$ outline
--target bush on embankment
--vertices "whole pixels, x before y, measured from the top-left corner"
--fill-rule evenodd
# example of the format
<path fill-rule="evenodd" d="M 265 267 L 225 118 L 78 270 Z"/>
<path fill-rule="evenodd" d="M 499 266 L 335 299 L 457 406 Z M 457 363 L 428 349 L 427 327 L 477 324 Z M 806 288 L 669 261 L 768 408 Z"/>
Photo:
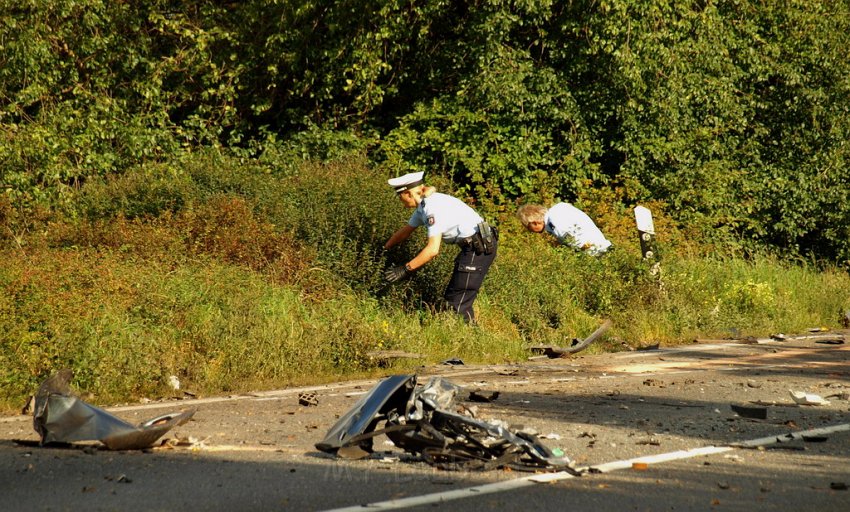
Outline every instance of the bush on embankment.
<path fill-rule="evenodd" d="M 500 253 L 477 302 L 480 325 L 467 326 L 452 314 L 437 311 L 456 248 L 447 245 L 438 259 L 406 281 L 389 288 L 380 281 L 383 268 L 410 258 L 425 241 L 419 231 L 408 244 L 387 254 L 381 245 L 409 216 L 385 183 L 386 174 L 356 158 L 329 164 L 305 163 L 300 167 L 239 160 L 211 152 L 132 169 L 121 176 L 83 186 L 70 207 L 22 219 L 8 202 L 0 206 L 4 264 L 0 269 L 0 409 L 17 409 L 46 376 L 65 366 L 76 371 L 75 385 L 97 403 L 169 396 L 168 377 L 175 374 L 191 391 L 221 393 L 412 369 L 415 365 L 458 357 L 468 362 L 495 363 L 522 361 L 530 344 L 563 344 L 592 331 L 605 316 L 615 325 L 591 352 L 632 348 L 654 342 L 679 343 L 698 337 L 762 335 L 836 323 L 839 311 L 849 306 L 850 280 L 845 272 L 762 255 L 750 259 L 688 256 L 693 246 L 656 204 L 663 272 L 658 277 L 640 257 L 628 209 L 617 209 L 591 195 L 581 205 L 593 212 L 618 249 L 604 258 L 592 258 L 522 230 L 511 212 L 486 212 L 502 231 Z M 422 358 L 395 361 L 389 369 L 368 353 L 391 349 L 421 354 Z"/>

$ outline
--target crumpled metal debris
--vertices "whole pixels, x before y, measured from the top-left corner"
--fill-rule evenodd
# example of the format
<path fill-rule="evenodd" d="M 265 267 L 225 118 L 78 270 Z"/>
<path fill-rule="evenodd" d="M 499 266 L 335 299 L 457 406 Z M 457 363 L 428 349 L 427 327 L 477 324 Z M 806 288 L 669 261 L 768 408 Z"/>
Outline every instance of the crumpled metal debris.
<path fill-rule="evenodd" d="M 396 375 L 382 380 L 365 395 L 360 398 L 350 410 L 337 421 L 327 433 L 324 440 L 315 445 L 317 449 L 330 453 L 336 453 L 340 448 L 351 444 L 351 439 L 373 430 L 379 421 L 398 410 L 406 407 L 407 400 L 415 385 L 415 377 L 411 375 Z M 358 444 L 371 453 L 371 438 Z"/>
<path fill-rule="evenodd" d="M 69 443 L 77 441 L 99 441 L 111 450 L 131 450 L 149 448 L 154 442 L 171 429 L 188 421 L 193 415 L 195 410 L 159 416 L 144 422 L 137 426 L 128 423 L 99 408 L 86 403 L 72 394 L 69 384 L 73 376 L 72 369 L 63 369 L 45 380 L 40 386 L 36 395 L 33 416 L 33 427 L 41 437 L 41 445 L 52 443 Z"/>
<path fill-rule="evenodd" d="M 534 471 L 566 471 L 578 474 L 569 458 L 558 449 L 548 449 L 533 433 L 512 431 L 504 422 L 488 422 L 455 412 L 454 400 L 461 388 L 440 377 L 432 377 L 425 386 L 416 386 L 416 375 L 396 375 L 382 380 L 330 428 L 324 440 L 315 445 L 317 449 L 344 458 L 361 458 L 371 454 L 373 437 L 384 434 L 398 447 L 441 469 L 452 470 L 484 470 L 500 468 Z"/>
<path fill-rule="evenodd" d="M 563 358 L 582 351 L 593 343 L 612 327 L 613 323 L 610 319 L 605 319 L 603 323 L 593 332 L 586 338 L 574 338 L 569 346 L 563 347 L 548 345 L 543 345 L 530 347 L 532 353 L 544 355 L 549 358 Z"/>
<path fill-rule="evenodd" d="M 461 387 L 456 385 L 441 377 L 432 377 L 424 387 L 415 390 L 412 399 L 408 401 L 407 412 L 407 420 L 419 420 L 427 418 L 429 411 L 440 409 L 448 410 L 454 406 L 455 398 L 462 389 Z"/>

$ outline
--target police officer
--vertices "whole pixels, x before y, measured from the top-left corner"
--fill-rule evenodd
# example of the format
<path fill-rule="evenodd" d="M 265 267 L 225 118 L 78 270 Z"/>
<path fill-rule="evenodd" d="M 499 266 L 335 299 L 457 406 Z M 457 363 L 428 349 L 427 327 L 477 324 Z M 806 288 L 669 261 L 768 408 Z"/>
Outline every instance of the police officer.
<path fill-rule="evenodd" d="M 601 231 L 587 214 L 569 203 L 561 202 L 548 209 L 540 205 L 534 204 L 527 204 L 520 207 L 517 211 L 517 216 L 523 225 L 531 232 L 540 233 L 544 231 L 556 237 L 561 243 L 570 245 L 579 250 L 584 251 L 592 255 L 600 255 L 609 250 L 612 246 L 611 242 L 607 240 Z"/>
<path fill-rule="evenodd" d="M 468 322 L 474 322 L 473 302 L 496 255 L 498 240 L 496 229 L 490 226 L 470 207 L 457 198 L 437 192 L 435 188 L 424 184 L 424 172 L 416 172 L 388 180 L 389 185 L 394 188 L 398 197 L 405 207 L 415 209 L 407 224 L 396 231 L 385 244 L 386 250 L 407 240 L 417 227 L 426 226 L 428 243 L 415 257 L 404 265 L 393 267 L 386 271 L 385 280 L 390 283 L 401 280 L 424 265 L 438 255 L 442 242 L 459 245 L 460 251 L 456 258 L 452 275 L 444 294 L 447 305 L 459 314 Z"/>

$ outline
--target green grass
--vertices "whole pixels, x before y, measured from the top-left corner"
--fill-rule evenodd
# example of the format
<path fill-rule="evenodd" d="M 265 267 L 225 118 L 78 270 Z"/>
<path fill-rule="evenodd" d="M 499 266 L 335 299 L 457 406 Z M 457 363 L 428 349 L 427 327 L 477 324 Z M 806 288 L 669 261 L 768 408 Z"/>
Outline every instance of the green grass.
<path fill-rule="evenodd" d="M 606 317 L 615 325 L 589 352 L 603 352 L 656 343 L 685 343 L 695 339 L 799 332 L 810 327 L 837 327 L 840 312 L 850 308 L 850 278 L 845 270 L 759 256 L 746 260 L 699 256 L 677 248 L 674 237 L 660 239 L 665 253 L 661 275 L 652 274 L 627 230 L 612 230 L 617 251 L 600 259 L 589 257 L 522 230 L 509 213 L 499 218 L 501 249 L 477 302 L 479 325 L 468 326 L 452 313 L 435 313 L 457 249 L 450 247 L 414 277 L 388 289 L 379 281 L 382 268 L 410 257 L 424 241 L 419 233 L 407 246 L 386 255 L 380 245 L 409 215 L 385 189 L 384 177 L 357 162 L 307 167 L 303 173 L 275 176 L 275 172 L 221 171 L 237 164 L 211 165 L 205 156 L 182 167 L 138 170 L 150 180 L 135 175 L 82 189 L 77 212 L 51 212 L 39 224 L 9 225 L 0 276 L 0 411 L 17 411 L 50 373 L 66 366 L 76 371 L 73 385 L 93 403 L 113 403 L 169 396 L 168 377 L 176 374 L 187 389 L 203 394 L 227 393 L 415 370 L 420 365 L 457 357 L 468 363 L 505 363 L 526 360 L 531 344 L 565 345 L 592 332 Z M 387 368 L 368 355 L 374 350 L 401 350 L 422 355 L 421 359 L 400 359 Z M 124 205 L 126 209 L 108 210 L 110 204 Z"/>

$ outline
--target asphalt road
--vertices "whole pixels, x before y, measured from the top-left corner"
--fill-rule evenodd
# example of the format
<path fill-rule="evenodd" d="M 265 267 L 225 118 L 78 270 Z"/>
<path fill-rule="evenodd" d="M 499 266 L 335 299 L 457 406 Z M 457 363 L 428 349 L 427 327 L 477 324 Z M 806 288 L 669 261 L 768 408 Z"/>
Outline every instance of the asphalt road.
<path fill-rule="evenodd" d="M 477 409 L 477 417 L 535 430 L 550 447 L 561 448 L 579 468 L 593 468 L 578 478 L 566 473 L 530 473 L 515 471 L 458 472 L 438 470 L 392 446 L 383 436 L 375 439 L 376 454 L 362 461 L 339 460 L 314 448 L 328 430 L 375 382 L 344 382 L 325 386 L 109 408 L 117 416 L 134 424 L 173 411 L 196 408 L 193 420 L 164 435 L 162 445 L 143 451 L 113 452 L 92 444 L 67 447 L 40 447 L 29 416 L 0 418 L 0 510 L 275 510 L 394 509 L 429 510 L 436 506 L 452 510 L 753 510 L 850 510 L 850 365 L 850 346 L 814 337 L 761 343 L 696 344 L 674 348 L 547 360 L 497 366 L 439 366 L 420 369 L 419 382 L 438 374 L 469 391 L 500 392 L 496 401 L 463 404 Z M 743 419 L 731 409 L 732 404 L 765 407 L 767 419 Z M 828 405 L 796 405 L 789 391 L 802 391 L 828 399 Z M 318 405 L 299 405 L 298 394 L 307 391 L 315 393 Z M 749 449 L 729 446 L 751 441 Z"/>

